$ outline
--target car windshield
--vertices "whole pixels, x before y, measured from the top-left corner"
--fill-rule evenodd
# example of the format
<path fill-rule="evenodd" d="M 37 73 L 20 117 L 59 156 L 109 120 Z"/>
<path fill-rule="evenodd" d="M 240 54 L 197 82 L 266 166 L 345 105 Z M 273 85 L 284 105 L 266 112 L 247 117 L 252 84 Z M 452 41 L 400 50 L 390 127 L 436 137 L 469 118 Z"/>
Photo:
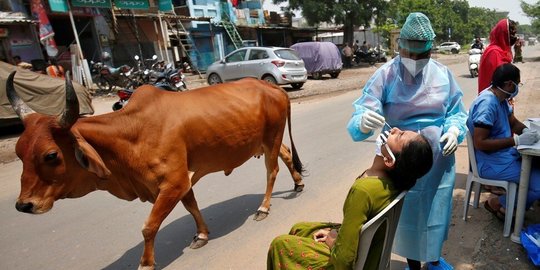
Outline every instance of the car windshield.
<path fill-rule="evenodd" d="M 287 60 L 300 60 L 300 58 L 296 53 L 294 50 L 286 49 L 278 49 L 280 50 L 275 50 L 274 52 L 279 58 Z"/>

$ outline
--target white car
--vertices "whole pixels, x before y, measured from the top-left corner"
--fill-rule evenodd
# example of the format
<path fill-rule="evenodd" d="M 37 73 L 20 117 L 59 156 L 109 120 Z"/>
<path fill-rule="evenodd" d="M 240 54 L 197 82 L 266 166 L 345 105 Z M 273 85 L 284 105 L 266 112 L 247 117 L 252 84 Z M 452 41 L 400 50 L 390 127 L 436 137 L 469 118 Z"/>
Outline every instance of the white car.
<path fill-rule="evenodd" d="M 209 85 L 250 77 L 264 80 L 274 84 L 281 85 L 289 84 L 295 89 L 299 89 L 303 86 L 307 79 L 307 72 L 304 62 L 293 49 L 278 47 L 243 47 L 232 52 L 223 59 L 210 65 L 207 70 L 207 81 Z"/>
<path fill-rule="evenodd" d="M 438 52 L 450 52 L 454 54 L 456 54 L 460 52 L 461 46 L 456 42 L 444 42 L 437 46 L 436 48 Z"/>

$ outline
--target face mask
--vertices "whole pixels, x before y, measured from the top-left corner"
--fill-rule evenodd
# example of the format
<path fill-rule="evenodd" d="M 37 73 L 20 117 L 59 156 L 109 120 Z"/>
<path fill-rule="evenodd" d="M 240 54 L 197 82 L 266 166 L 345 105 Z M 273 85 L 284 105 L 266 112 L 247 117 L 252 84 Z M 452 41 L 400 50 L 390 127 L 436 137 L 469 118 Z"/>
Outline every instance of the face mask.
<path fill-rule="evenodd" d="M 376 147 L 375 154 L 378 156 L 382 156 L 382 154 L 381 149 L 384 144 L 384 142 L 386 142 L 387 137 L 385 137 L 383 133 L 388 133 L 388 131 L 383 131 L 378 137 L 377 135 L 376 142 Z M 385 122 L 384 124 L 391 130 L 392 128 L 389 124 Z M 384 136 L 384 141 L 383 139 Z"/>
<path fill-rule="evenodd" d="M 498 89 L 502 92 L 510 96 L 507 99 L 509 100 L 517 96 L 517 95 L 519 91 L 519 87 L 515 82 L 511 82 L 513 83 L 515 87 L 515 91 L 512 93 L 506 91 L 497 86 Z"/>
<path fill-rule="evenodd" d="M 414 77 L 423 70 L 424 67 L 428 64 L 429 60 L 429 57 L 428 59 L 424 59 L 414 60 L 409 58 L 401 57 L 401 62 L 407 71 Z"/>
<path fill-rule="evenodd" d="M 382 146 L 384 145 L 389 155 L 392 160 L 392 162 L 395 162 L 396 160 L 394 155 L 387 143 L 387 140 L 388 136 L 390 133 L 389 131 L 385 131 L 381 133 L 380 133 L 376 140 L 377 147 L 376 154 L 379 156 L 383 157 L 381 150 Z"/>

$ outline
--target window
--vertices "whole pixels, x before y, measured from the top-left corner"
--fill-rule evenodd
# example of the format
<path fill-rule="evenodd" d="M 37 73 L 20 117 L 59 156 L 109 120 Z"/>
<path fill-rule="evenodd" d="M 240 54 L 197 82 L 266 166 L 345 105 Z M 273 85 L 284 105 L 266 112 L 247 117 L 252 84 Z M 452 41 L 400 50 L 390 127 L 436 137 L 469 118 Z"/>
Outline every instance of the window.
<path fill-rule="evenodd" d="M 242 61 L 245 59 L 246 51 L 247 50 L 240 50 L 230 55 L 226 58 L 226 62 L 229 63 Z"/>
<path fill-rule="evenodd" d="M 296 53 L 295 51 L 288 49 L 282 49 L 278 50 L 275 50 L 274 53 L 280 58 L 287 60 L 300 60 L 300 58 Z"/>
<path fill-rule="evenodd" d="M 250 52 L 249 60 L 254 60 L 265 59 L 269 58 L 269 57 L 268 53 L 264 50 L 252 49 Z"/>

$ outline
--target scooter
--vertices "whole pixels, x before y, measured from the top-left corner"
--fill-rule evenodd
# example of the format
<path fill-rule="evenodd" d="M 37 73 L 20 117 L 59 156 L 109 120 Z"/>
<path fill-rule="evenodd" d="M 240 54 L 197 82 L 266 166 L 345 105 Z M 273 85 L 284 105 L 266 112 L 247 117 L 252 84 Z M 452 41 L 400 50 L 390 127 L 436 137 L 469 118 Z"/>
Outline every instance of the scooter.
<path fill-rule="evenodd" d="M 482 50 L 478 49 L 470 49 L 468 53 L 469 53 L 468 64 L 470 73 L 472 78 L 474 78 L 478 76 L 480 61 L 482 53 Z"/>

